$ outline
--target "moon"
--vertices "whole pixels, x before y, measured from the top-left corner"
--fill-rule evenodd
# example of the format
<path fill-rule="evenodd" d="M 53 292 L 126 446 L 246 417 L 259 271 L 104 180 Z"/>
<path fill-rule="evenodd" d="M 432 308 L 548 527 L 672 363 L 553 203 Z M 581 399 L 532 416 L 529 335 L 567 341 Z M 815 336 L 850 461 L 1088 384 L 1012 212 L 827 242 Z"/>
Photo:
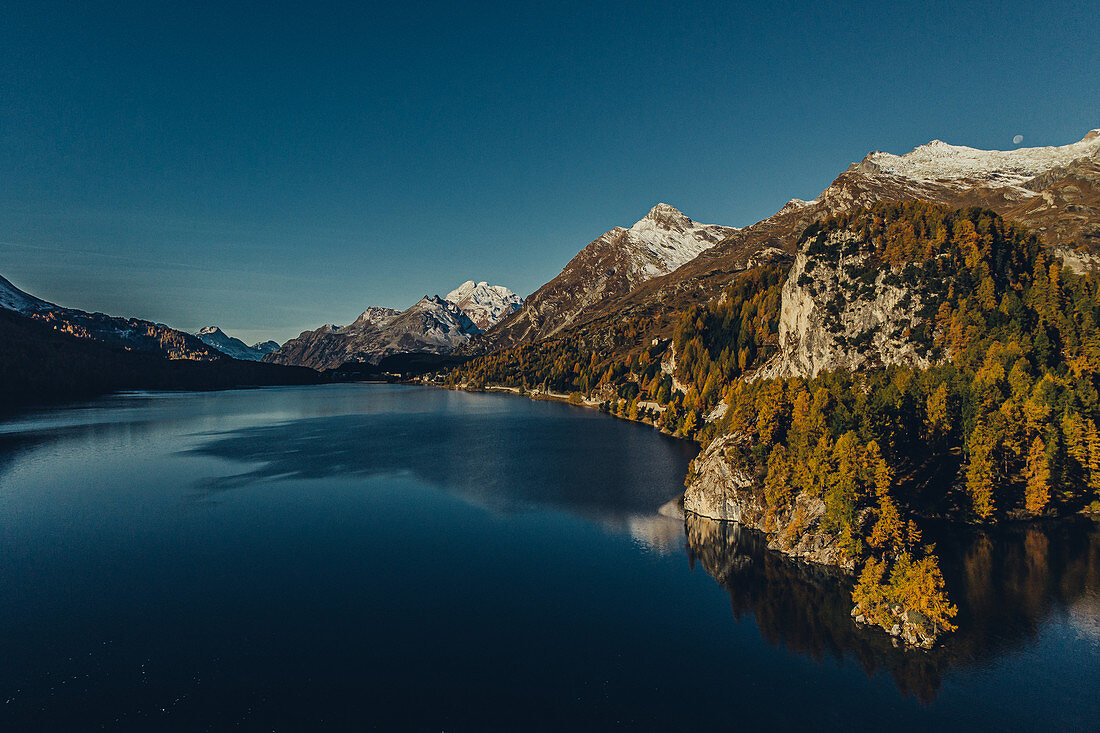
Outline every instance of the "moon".
<path fill-rule="evenodd" d="M 1018 134 L 1013 137 L 1013 138 L 1012 142 L 1017 145 L 1019 145 L 1023 140 L 1023 136 L 1019 134 Z"/>

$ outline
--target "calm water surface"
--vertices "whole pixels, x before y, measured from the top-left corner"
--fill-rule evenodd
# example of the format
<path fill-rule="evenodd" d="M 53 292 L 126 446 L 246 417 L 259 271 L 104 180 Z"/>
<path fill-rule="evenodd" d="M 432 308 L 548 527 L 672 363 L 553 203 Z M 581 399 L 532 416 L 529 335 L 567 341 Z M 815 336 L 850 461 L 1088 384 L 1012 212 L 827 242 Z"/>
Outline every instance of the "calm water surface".
<path fill-rule="evenodd" d="M 897 651 L 884 636 L 852 625 L 845 579 L 766 553 L 756 535 L 722 523 L 664 517 L 658 509 L 679 493 L 693 446 L 591 411 L 510 397 L 393 386 L 344 385 L 195 394 L 126 395 L 0 422 L 0 728 L 7 730 L 300 730 L 320 727 L 387 730 L 600 729 L 708 730 L 810 727 L 817 729 L 1095 729 L 1100 723 L 1100 534 L 1090 522 L 1065 522 L 978 535 L 928 528 L 947 560 L 944 568 L 965 629 L 929 655 Z"/>

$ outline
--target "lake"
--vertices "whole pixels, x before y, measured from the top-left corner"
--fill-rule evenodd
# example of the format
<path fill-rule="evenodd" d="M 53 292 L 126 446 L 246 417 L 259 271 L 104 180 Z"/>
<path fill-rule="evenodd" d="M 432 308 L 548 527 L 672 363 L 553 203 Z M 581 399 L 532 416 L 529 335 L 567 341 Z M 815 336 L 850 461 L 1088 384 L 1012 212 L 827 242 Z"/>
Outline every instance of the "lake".
<path fill-rule="evenodd" d="M 1100 535 L 1094 522 L 1072 520 L 983 532 L 928 526 L 924 536 L 937 542 L 961 630 L 929 654 L 896 649 L 885 634 L 853 625 L 847 578 L 766 552 L 760 536 L 730 524 L 672 517 L 660 508 L 678 495 L 696 446 L 590 410 L 514 397 L 391 385 L 333 385 L 201 393 L 128 394 L 0 421 L 0 723 L 3 730 L 303 730 L 312 728 L 445 731 L 626 729 L 635 730 L 736 729 L 1095 729 L 1100 723 Z"/>

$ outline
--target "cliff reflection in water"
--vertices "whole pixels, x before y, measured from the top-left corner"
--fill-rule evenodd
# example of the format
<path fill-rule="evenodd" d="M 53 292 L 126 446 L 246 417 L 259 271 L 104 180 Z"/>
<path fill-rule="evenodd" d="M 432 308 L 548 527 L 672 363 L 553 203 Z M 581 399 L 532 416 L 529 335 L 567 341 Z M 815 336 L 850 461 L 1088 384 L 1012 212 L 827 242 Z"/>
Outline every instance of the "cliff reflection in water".
<path fill-rule="evenodd" d="M 1100 637 L 1100 527 L 1087 520 L 1072 520 L 986 531 L 937 526 L 925 536 L 936 541 L 949 591 L 959 607 L 959 631 L 930 652 L 911 651 L 895 647 L 891 638 L 877 630 L 858 626 L 850 619 L 852 578 L 834 570 L 797 561 L 768 550 L 762 534 L 733 523 L 711 520 L 688 514 L 684 521 L 691 567 L 697 563 L 729 592 L 734 616 L 752 615 L 764 638 L 772 645 L 815 658 L 846 657 L 857 659 L 869 676 L 883 670 L 889 673 L 902 693 L 927 701 L 934 700 L 945 676 L 950 670 L 976 667 L 1033 639 L 1047 621 L 1058 614 L 1080 633 L 1095 639 Z"/>

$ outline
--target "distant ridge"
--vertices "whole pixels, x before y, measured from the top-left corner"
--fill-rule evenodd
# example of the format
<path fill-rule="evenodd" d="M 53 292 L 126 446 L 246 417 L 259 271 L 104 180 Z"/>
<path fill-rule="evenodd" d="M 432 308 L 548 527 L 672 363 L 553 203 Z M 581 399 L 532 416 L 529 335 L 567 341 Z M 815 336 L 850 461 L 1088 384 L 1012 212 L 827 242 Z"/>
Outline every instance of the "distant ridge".
<path fill-rule="evenodd" d="M 250 361 L 260 361 L 264 355 L 278 350 L 279 344 L 274 341 L 266 341 L 249 346 L 239 339 L 228 335 L 217 326 L 209 326 L 201 329 L 196 334 L 204 343 L 233 358 Z"/>

